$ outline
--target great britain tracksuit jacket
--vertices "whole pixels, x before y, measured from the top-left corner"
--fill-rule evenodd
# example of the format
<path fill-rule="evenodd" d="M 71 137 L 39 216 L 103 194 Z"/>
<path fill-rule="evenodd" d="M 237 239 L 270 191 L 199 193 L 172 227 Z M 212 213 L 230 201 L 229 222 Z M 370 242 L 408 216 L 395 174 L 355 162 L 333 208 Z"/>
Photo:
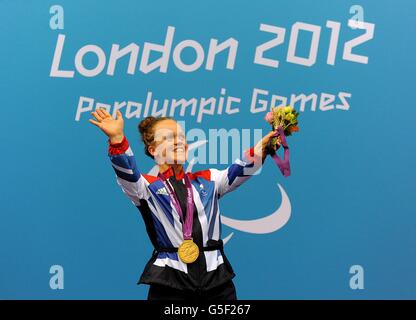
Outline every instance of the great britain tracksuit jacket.
<path fill-rule="evenodd" d="M 243 160 L 238 159 L 224 170 L 220 170 L 212 168 L 194 172 L 188 172 L 192 186 L 194 202 L 194 214 L 192 235 L 194 241 L 200 248 L 200 255 L 194 263 L 186 264 L 179 259 L 178 254 L 175 250 L 164 250 L 159 248 L 177 248 L 183 242 L 182 224 L 179 216 L 171 201 L 163 181 L 158 177 L 142 173 L 137 167 L 135 157 L 126 137 L 119 143 L 112 145 L 108 139 L 108 155 L 116 175 L 116 181 L 126 195 L 139 210 L 144 221 L 149 238 L 154 247 L 153 255 L 147 263 L 137 284 L 161 284 L 183 290 L 209 290 L 226 282 L 236 276 L 222 248 L 221 231 L 221 217 L 219 203 L 221 197 L 237 188 L 251 177 L 258 168 L 259 156 L 254 156 L 253 147 L 245 151 Z M 184 184 L 184 171 L 176 174 L 170 166 L 166 171 L 162 172 L 167 178 L 176 193 L 182 208 L 182 212 L 186 213 L 186 188 Z M 215 248 L 210 250 L 210 246 Z"/>

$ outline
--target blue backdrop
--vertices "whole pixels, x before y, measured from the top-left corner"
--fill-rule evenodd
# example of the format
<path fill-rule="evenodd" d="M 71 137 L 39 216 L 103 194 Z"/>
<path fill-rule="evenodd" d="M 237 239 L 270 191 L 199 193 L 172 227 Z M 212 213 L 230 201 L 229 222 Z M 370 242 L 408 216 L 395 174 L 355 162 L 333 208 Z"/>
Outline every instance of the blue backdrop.
<path fill-rule="evenodd" d="M 238 219 L 259 219 L 280 207 L 281 197 L 277 182 L 286 190 L 292 208 L 290 220 L 283 228 L 268 234 L 245 233 L 223 225 L 223 237 L 235 232 L 225 248 L 237 275 L 235 279 L 239 299 L 330 298 L 416 298 L 416 211 L 413 204 L 415 175 L 414 102 L 416 64 L 414 60 L 416 21 L 411 13 L 416 10 L 415 1 L 360 1 L 361 9 L 349 10 L 357 2 L 344 0 L 236 1 L 67 1 L 1 0 L 0 5 L 1 42 L 0 87 L 3 114 L 1 139 L 3 148 L 0 221 L 0 298 L 66 299 L 71 298 L 113 298 L 144 299 L 149 287 L 135 285 L 152 251 L 140 214 L 118 187 L 107 154 L 106 137 L 89 123 L 89 112 L 76 116 L 80 96 L 114 106 L 115 101 L 144 101 L 149 90 L 157 99 L 219 96 L 222 87 L 230 95 L 241 98 L 238 112 L 231 115 L 206 115 L 198 122 L 196 116 L 175 114 L 175 118 L 186 121 L 187 128 L 269 129 L 263 118 L 265 112 L 253 113 L 250 109 L 253 87 L 290 98 L 292 94 L 317 94 L 319 103 L 314 112 L 308 104 L 300 114 L 300 132 L 289 138 L 292 154 L 292 175 L 285 179 L 271 160 L 267 159 L 263 171 L 236 191 L 224 197 L 221 203 L 223 216 Z M 100 46 L 108 59 L 113 43 L 123 47 L 133 42 L 140 46 L 140 60 L 144 42 L 163 43 L 169 26 L 175 27 L 173 46 L 186 39 L 196 40 L 206 52 L 212 37 L 222 42 L 232 37 L 239 42 L 234 69 L 226 69 L 226 54 L 219 54 L 212 71 L 206 70 L 205 63 L 196 71 L 184 72 L 173 64 L 171 54 L 167 73 L 155 71 L 145 74 L 137 66 L 134 74 L 127 74 L 128 59 L 120 59 L 113 76 L 106 74 L 107 67 L 96 76 L 86 77 L 74 68 L 74 57 L 79 49 L 88 44 Z M 321 28 L 316 62 L 310 67 L 287 61 L 291 28 L 297 21 Z M 368 57 L 368 64 L 343 59 L 344 44 L 367 31 L 348 27 L 348 23 L 362 8 L 365 22 L 374 24 L 374 36 L 353 49 L 353 53 Z M 260 31 L 260 23 L 286 29 L 285 42 L 266 51 L 263 56 L 280 61 L 278 69 L 254 63 L 255 48 L 276 37 L 273 33 Z M 144 155 L 137 131 L 138 118 L 126 119 L 126 131 L 141 170 L 146 173 L 154 163 Z M 320 110 L 319 101 L 322 92 L 337 95 L 341 92 L 349 93 L 349 109 Z M 66 36 L 59 69 L 76 71 L 72 78 L 51 76 L 51 68 L 59 33 Z M 327 20 L 341 23 L 335 65 L 327 63 L 332 29 L 327 27 Z M 64 290 L 52 290 L 50 286 L 50 268 L 55 264 L 64 269 Z M 364 288 L 356 291 L 350 288 L 350 267 L 360 265 L 364 271 Z M 311 40 L 311 32 L 301 31 L 298 38 L 296 55 L 308 56 Z M 97 56 L 88 53 L 83 62 L 90 69 L 97 65 Z M 192 63 L 196 53 L 190 48 L 183 51 L 183 62 Z M 52 27 L 59 23 L 58 11 L 49 11 L 54 4 L 62 9 L 63 29 Z M 209 167 L 197 164 L 195 170 Z M 213 167 L 226 168 L 225 163 Z"/>

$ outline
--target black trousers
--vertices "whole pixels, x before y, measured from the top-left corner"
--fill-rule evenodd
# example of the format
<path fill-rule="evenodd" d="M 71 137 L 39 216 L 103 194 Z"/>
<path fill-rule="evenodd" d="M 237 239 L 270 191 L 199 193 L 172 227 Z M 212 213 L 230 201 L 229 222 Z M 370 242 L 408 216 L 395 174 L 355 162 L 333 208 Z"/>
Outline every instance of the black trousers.
<path fill-rule="evenodd" d="M 171 300 L 184 301 L 201 302 L 213 300 L 237 300 L 236 290 L 233 281 L 229 279 L 229 281 L 219 286 L 207 291 L 203 291 L 199 292 L 183 290 L 176 289 L 168 286 L 157 284 L 151 284 L 148 293 L 148 300 Z"/>

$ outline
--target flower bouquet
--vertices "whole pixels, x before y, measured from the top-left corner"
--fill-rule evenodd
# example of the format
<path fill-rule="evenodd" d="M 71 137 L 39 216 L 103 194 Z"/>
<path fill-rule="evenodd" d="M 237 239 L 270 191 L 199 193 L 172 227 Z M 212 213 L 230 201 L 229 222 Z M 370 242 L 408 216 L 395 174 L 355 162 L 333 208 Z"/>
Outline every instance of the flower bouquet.
<path fill-rule="evenodd" d="M 293 132 L 299 131 L 298 122 L 297 118 L 299 114 L 293 107 L 289 106 L 281 106 L 279 107 L 272 107 L 270 111 L 266 114 L 265 119 L 272 127 L 273 130 L 277 131 L 273 138 L 272 137 L 271 142 L 268 148 L 270 154 L 284 176 L 288 177 L 290 174 L 289 148 L 287 144 L 286 137 L 292 135 Z M 284 149 L 284 158 L 282 161 L 278 156 L 275 151 L 279 147 L 278 143 L 277 143 L 280 138 L 280 143 Z"/>

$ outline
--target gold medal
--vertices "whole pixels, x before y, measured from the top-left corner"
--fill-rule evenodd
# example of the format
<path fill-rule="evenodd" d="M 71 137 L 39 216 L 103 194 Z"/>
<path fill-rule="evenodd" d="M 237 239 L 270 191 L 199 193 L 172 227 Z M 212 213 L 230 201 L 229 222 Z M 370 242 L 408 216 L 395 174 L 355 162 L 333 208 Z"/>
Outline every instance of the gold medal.
<path fill-rule="evenodd" d="M 182 244 L 179 246 L 178 251 L 179 258 L 185 263 L 190 263 L 195 262 L 199 255 L 199 247 L 194 243 L 192 239 L 187 239 L 189 240 L 184 240 Z"/>

